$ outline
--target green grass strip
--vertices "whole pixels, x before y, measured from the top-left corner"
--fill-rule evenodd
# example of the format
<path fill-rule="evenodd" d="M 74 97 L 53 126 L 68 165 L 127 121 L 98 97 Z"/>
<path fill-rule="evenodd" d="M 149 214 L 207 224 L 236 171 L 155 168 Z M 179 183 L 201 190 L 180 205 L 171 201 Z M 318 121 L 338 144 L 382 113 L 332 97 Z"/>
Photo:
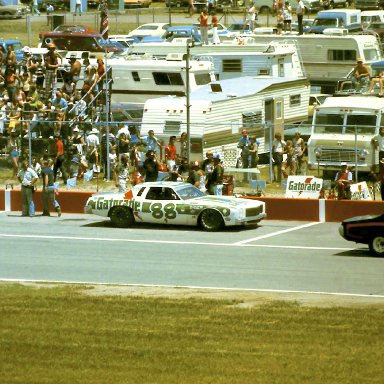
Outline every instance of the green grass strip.
<path fill-rule="evenodd" d="M 343 307 L 323 308 L 303 307 L 294 303 L 274 301 L 252 308 L 239 308 L 236 301 L 227 300 L 151 298 L 120 296 L 89 296 L 76 286 L 30 287 L 14 284 L 0 285 L 0 382 L 4 384 L 19 383 L 81 383 L 104 384 L 133 383 L 215 383 L 264 383 L 328 383 L 384 383 L 384 370 L 382 360 L 384 353 L 384 312 L 380 307 L 349 308 Z"/>

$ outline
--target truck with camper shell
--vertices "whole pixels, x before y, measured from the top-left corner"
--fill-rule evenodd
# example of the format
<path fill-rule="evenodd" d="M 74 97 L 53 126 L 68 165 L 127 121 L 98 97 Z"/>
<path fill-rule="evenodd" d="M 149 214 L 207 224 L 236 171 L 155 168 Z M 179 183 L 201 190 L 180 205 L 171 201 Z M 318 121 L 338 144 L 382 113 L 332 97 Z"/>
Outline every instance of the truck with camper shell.
<path fill-rule="evenodd" d="M 346 31 L 351 32 L 362 31 L 361 16 L 361 11 L 354 9 L 340 9 L 338 10 L 326 10 L 318 12 L 310 29 L 309 30 L 310 33 L 323 33 L 325 29 L 332 28 L 338 28 L 348 30 Z"/>
<path fill-rule="evenodd" d="M 341 97 L 329 97 L 320 105 L 315 108 L 312 121 L 311 134 L 307 144 L 308 152 L 308 165 L 310 169 L 322 169 L 325 177 L 333 178 L 336 172 L 340 167 L 340 162 L 346 162 L 353 169 L 360 174 L 366 174 L 372 171 L 376 171 L 379 163 L 379 154 L 372 144 L 372 138 L 379 133 L 380 126 L 384 124 L 384 99 L 373 96 L 352 95 Z"/>

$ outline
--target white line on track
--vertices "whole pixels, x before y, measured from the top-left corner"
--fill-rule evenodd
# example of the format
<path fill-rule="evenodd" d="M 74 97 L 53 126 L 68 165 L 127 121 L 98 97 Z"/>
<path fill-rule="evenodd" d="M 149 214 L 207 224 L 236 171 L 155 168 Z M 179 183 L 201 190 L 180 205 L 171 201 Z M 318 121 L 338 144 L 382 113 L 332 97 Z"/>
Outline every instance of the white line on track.
<path fill-rule="evenodd" d="M 240 241 L 233 244 L 234 245 L 243 245 L 251 242 L 256 241 L 267 238 L 272 237 L 289 232 L 298 230 L 312 226 L 319 224 L 321 223 L 319 222 L 312 222 L 310 223 L 291 228 L 279 231 L 264 235 L 249 239 Z"/>
<path fill-rule="evenodd" d="M 197 242 L 176 241 L 154 240 L 119 239 L 107 238 L 83 237 L 59 236 L 37 235 L 2 234 L 0 234 L 0 237 L 11 238 L 20 238 L 43 239 L 61 240 L 84 241 L 115 242 L 138 243 L 167 244 L 194 245 L 228 247 L 257 247 L 274 248 L 297 249 L 322 250 L 327 250 L 348 251 L 353 250 L 356 248 L 334 247 L 314 247 L 300 246 L 274 245 L 252 244 L 247 244 L 247 242 L 254 241 L 259 238 L 250 239 L 245 241 L 243 245 L 243 242 L 231 243 Z M 267 234 L 265 237 L 269 237 Z M 290 230 L 285 230 L 286 232 Z M 273 234 L 278 234 L 277 232 Z"/>
<path fill-rule="evenodd" d="M 341 296 L 375 298 L 384 298 L 384 295 L 376 294 L 361 294 L 353 293 L 331 292 L 296 290 L 282 290 L 266 289 L 244 288 L 209 287 L 201 286 L 192 286 L 170 285 L 142 284 L 113 283 L 101 282 L 94 282 L 55 280 L 43 280 L 21 279 L 15 279 L 1 278 L 0 276 L 0 282 L 39 283 L 68 284 L 89 285 L 106 286 L 129 287 L 165 288 L 178 288 L 193 289 L 214 290 L 231 291 L 236 292 L 240 291 L 255 292 L 282 293 L 289 293 L 312 294 L 335 296 Z"/>

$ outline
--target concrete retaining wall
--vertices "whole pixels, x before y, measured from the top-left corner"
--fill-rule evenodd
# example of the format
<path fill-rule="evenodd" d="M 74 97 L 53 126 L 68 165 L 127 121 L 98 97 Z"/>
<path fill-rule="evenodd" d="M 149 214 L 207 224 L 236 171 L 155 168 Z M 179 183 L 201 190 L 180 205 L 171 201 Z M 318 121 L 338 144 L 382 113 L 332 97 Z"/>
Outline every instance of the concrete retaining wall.
<path fill-rule="evenodd" d="M 384 211 L 384 202 L 380 201 L 349 201 L 306 199 L 293 199 L 269 197 L 260 197 L 248 196 L 243 198 L 260 200 L 266 202 L 267 219 L 273 220 L 306 221 L 339 222 L 349 217 L 372 214 L 382 214 Z M 83 209 L 86 201 L 94 192 L 66 191 L 61 191 L 57 197 L 62 209 L 62 213 L 83 213 Z M 21 190 L 0 190 L 0 211 L 22 211 Z M 35 208 L 37 212 L 43 211 L 41 191 L 36 191 L 34 195 Z"/>

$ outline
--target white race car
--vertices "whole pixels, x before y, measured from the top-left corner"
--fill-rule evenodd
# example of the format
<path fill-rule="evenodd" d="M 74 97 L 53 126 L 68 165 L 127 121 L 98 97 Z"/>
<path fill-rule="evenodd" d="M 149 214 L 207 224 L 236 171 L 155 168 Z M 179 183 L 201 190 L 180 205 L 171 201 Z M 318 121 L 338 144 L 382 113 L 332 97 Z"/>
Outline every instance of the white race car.
<path fill-rule="evenodd" d="M 207 195 L 189 183 L 165 181 L 167 182 L 150 182 L 138 184 L 126 193 L 101 193 L 90 196 L 84 208 L 85 213 L 97 215 L 110 218 L 113 224 L 118 227 L 129 227 L 136 222 L 200 226 L 206 231 L 216 231 L 226 226 L 254 224 L 266 217 L 265 208 L 265 203 L 260 201 L 229 196 L 217 196 Z"/>

